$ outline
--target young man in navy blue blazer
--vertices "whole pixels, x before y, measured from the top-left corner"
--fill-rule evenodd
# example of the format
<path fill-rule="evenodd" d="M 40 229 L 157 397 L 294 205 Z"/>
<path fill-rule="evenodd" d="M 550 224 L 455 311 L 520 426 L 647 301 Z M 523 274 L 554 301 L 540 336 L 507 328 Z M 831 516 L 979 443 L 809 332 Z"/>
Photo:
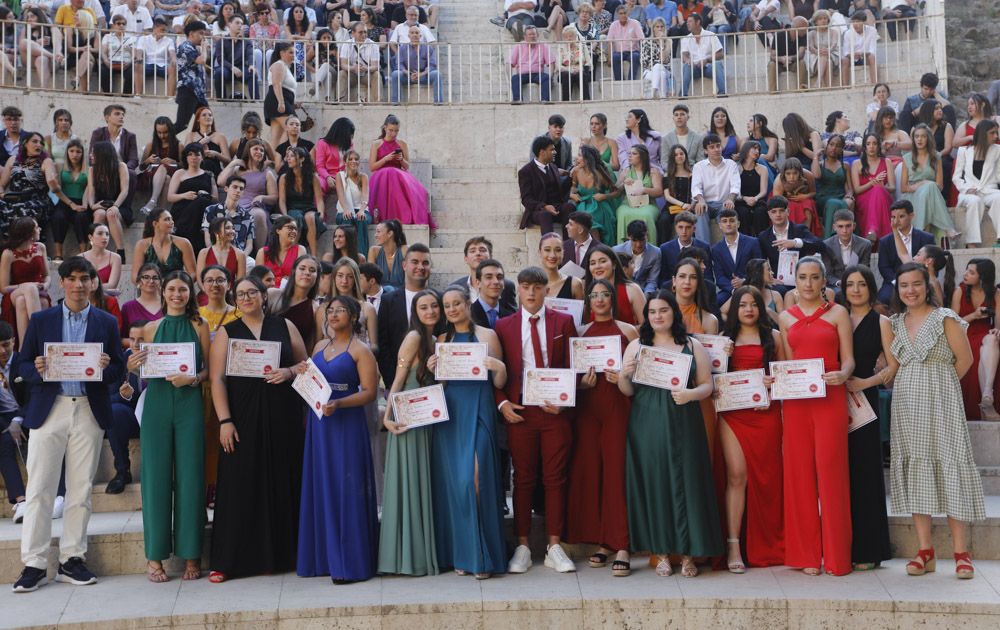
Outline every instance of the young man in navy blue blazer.
<path fill-rule="evenodd" d="M 720 306 L 731 297 L 733 291 L 742 285 L 745 278 L 747 264 L 750 260 L 763 257 L 757 239 L 738 232 L 740 224 L 736 210 L 724 209 L 720 211 L 718 222 L 724 237 L 712 247 L 711 255 L 714 264 L 715 282 L 718 291 L 717 302 Z"/>
<path fill-rule="evenodd" d="M 913 257 L 924 245 L 934 245 L 934 237 L 929 233 L 913 227 L 914 208 L 909 200 L 899 200 L 892 204 L 890 211 L 892 231 L 878 240 L 878 269 L 883 281 L 878 294 L 878 301 L 884 304 L 889 304 L 896 278 L 896 271 L 903 263 L 912 261 Z"/>
<path fill-rule="evenodd" d="M 90 498 L 105 431 L 113 419 L 108 385 L 121 382 L 126 371 L 116 318 L 106 312 L 90 306 L 89 297 L 97 278 L 95 267 L 83 257 L 72 257 L 61 263 L 58 272 L 65 297 L 62 304 L 36 313 L 31 317 L 16 364 L 16 373 L 29 387 L 29 396 L 24 411 L 24 426 L 31 430 L 31 443 L 26 464 L 28 476 L 25 517 L 21 545 L 24 570 L 13 588 L 15 592 L 32 592 L 45 583 L 51 534 L 51 517 L 62 465 L 65 458 L 67 489 L 64 512 L 64 530 L 60 540 L 59 567 L 55 580 L 79 585 L 94 584 L 98 579 L 84 564 L 87 547 L 87 527 L 90 516 Z M 47 369 L 45 343 L 101 343 L 103 348 L 97 367 L 103 370 L 101 382 L 62 381 L 54 382 L 43 380 Z"/>

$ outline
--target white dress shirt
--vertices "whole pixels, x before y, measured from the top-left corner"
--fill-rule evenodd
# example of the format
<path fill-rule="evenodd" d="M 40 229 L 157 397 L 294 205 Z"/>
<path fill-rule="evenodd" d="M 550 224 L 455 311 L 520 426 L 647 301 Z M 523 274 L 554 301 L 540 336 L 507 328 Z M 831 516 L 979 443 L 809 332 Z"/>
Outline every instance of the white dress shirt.
<path fill-rule="evenodd" d="M 691 194 L 693 199 L 701 195 L 706 202 L 721 202 L 729 195 L 738 196 L 741 190 L 740 174 L 736 162 L 728 159 L 722 159 L 718 165 L 713 164 L 707 158 L 696 163 L 692 171 L 692 187 Z"/>
<path fill-rule="evenodd" d="M 576 242 L 574 240 L 575 253 L 575 257 L 578 265 L 582 265 L 585 256 L 593 241 L 592 236 L 588 236 L 587 240 L 582 243 Z"/>
<path fill-rule="evenodd" d="M 859 260 L 857 255 L 852 248 L 853 243 L 850 239 L 846 244 L 838 239 L 838 244 L 840 245 L 841 255 L 845 268 L 858 264 Z"/>
<path fill-rule="evenodd" d="M 737 259 L 737 255 L 739 239 L 739 235 L 736 236 L 733 242 L 730 242 L 726 237 L 726 244 L 730 254 L 735 264 Z"/>
<path fill-rule="evenodd" d="M 536 314 L 539 318 L 537 323 L 538 333 L 541 343 L 541 348 L 543 360 L 546 365 L 540 366 L 535 365 L 534 349 L 532 343 L 531 331 L 532 325 L 530 318 L 534 316 L 522 307 L 522 324 L 521 328 L 522 344 L 522 367 L 527 369 L 539 367 L 546 367 L 548 364 L 544 307 Z"/>
<path fill-rule="evenodd" d="M 412 304 L 415 297 L 418 292 L 409 290 L 404 288 L 406 308 L 406 314 L 408 323 L 410 323 L 410 316 L 412 309 Z"/>
<path fill-rule="evenodd" d="M 388 41 L 391 43 L 405 44 L 409 43 L 409 30 L 411 26 L 404 21 L 394 29 L 391 34 Z M 425 25 L 417 23 L 417 25 L 421 33 L 420 40 L 423 43 L 436 42 L 436 37 L 433 32 Z"/>
<path fill-rule="evenodd" d="M 385 292 L 383 287 L 380 287 L 378 291 L 375 295 L 366 295 L 365 297 L 366 301 L 372 305 L 377 312 L 379 311 L 381 300 Z"/>

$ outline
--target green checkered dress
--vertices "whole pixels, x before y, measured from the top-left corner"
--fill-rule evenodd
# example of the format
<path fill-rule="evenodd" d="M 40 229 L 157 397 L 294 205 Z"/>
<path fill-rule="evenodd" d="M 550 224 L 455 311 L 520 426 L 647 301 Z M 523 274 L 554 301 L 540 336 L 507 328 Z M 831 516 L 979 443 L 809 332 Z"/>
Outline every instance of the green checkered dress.
<path fill-rule="evenodd" d="M 964 329 L 969 325 L 950 309 L 938 308 L 930 314 L 912 342 L 904 322 L 904 315 L 895 315 L 890 319 L 895 338 L 890 349 L 900 364 L 893 389 L 892 408 L 890 489 L 892 511 L 897 513 L 944 514 L 961 521 L 983 520 L 986 516 L 981 478 L 973 458 L 958 376 L 954 368 L 955 357 L 944 333 L 944 319 L 949 316 L 960 322 Z"/>

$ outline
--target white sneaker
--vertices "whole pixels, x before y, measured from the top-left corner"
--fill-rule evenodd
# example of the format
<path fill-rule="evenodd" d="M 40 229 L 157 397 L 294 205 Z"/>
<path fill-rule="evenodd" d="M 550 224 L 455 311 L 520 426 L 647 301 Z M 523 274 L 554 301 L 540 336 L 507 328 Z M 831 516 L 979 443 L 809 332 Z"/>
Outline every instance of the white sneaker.
<path fill-rule="evenodd" d="M 64 497 L 58 495 L 55 499 L 53 506 L 52 519 L 60 519 L 63 517 L 64 505 Z"/>
<path fill-rule="evenodd" d="M 531 552 L 528 546 L 523 545 L 519 545 L 516 549 L 508 565 L 508 572 L 514 574 L 527 572 L 531 568 L 532 564 Z"/>
<path fill-rule="evenodd" d="M 548 549 L 545 559 L 544 565 L 561 573 L 575 572 L 575 565 L 568 557 L 560 544 L 553 544 Z"/>
<path fill-rule="evenodd" d="M 13 522 L 16 524 L 21 524 L 23 521 L 26 508 L 26 501 L 21 501 L 16 503 L 13 517 Z"/>

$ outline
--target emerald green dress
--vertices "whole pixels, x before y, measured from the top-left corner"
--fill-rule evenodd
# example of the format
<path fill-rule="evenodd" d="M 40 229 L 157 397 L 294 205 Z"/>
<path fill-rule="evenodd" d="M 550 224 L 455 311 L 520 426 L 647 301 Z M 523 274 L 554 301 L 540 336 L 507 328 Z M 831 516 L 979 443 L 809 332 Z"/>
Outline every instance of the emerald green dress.
<path fill-rule="evenodd" d="M 377 572 L 387 574 L 400 574 L 418 576 L 439 574 L 435 541 L 432 495 L 431 451 L 432 429 L 425 427 L 412 429 L 400 435 L 390 433 L 387 439 L 381 524 L 379 540 Z M 415 367 L 411 367 L 403 391 L 421 387 L 417 380 Z"/>
<path fill-rule="evenodd" d="M 930 166 L 929 162 L 918 168 L 914 164 L 913 155 L 911 151 L 903 156 L 904 166 L 907 170 L 908 181 L 910 185 L 928 181 L 935 185 L 922 185 L 914 192 L 902 194 L 902 198 L 910 201 L 914 208 L 914 214 L 913 227 L 923 230 L 933 227 L 943 232 L 955 232 L 955 226 L 942 193 L 936 184 L 936 170 Z"/>
<path fill-rule="evenodd" d="M 204 416 L 201 387 L 176 387 L 163 378 L 148 378 L 140 432 L 141 466 L 141 489 L 145 555 L 151 561 L 165 560 L 173 552 L 176 557 L 187 559 L 200 559 L 206 517 L 204 475 Z M 183 315 L 164 315 L 153 338 L 154 343 L 195 342 L 195 374 L 203 368 L 203 359 L 197 331 L 188 317 Z"/>
<path fill-rule="evenodd" d="M 841 168 L 835 171 L 826 168 L 825 164 L 821 164 L 821 176 L 816 182 L 816 195 L 815 199 L 817 210 L 822 214 L 824 226 L 824 238 L 831 236 L 833 232 L 833 217 L 836 211 L 850 208 L 844 198 L 847 175 L 847 167 L 842 163 Z"/>
<path fill-rule="evenodd" d="M 599 231 L 603 243 L 613 246 L 618 243 L 616 225 L 615 210 L 610 200 L 598 201 L 594 199 L 594 195 L 601 193 L 607 193 L 611 190 L 594 189 L 578 186 L 577 190 L 580 200 L 577 204 L 576 210 L 589 213 L 593 219 L 593 229 Z"/>
<path fill-rule="evenodd" d="M 629 419 L 626 456 L 626 493 L 630 543 L 632 550 L 645 550 L 658 555 L 674 553 L 698 557 L 718 556 L 723 552 L 722 536 L 706 433 L 700 405 L 697 401 L 677 406 L 668 390 L 636 383 Z M 694 387 L 696 363 L 693 359 L 687 387 Z M 690 342 L 683 349 L 683 354 L 691 354 Z"/>
<path fill-rule="evenodd" d="M 656 220 L 659 214 L 659 210 L 651 197 L 649 204 L 635 208 L 630 206 L 626 195 L 625 200 L 619 207 L 617 211 L 617 234 L 623 241 L 626 234 L 627 225 L 634 220 L 642 220 L 646 223 L 648 230 L 648 242 L 657 243 Z M 637 179 L 637 174 L 634 168 L 630 167 L 624 173 L 620 180 L 629 179 Z M 653 185 L 650 174 L 646 173 L 642 179 L 643 186 L 649 188 Z M 611 245 L 618 244 L 617 239 L 614 243 L 609 242 L 605 244 Z"/>

